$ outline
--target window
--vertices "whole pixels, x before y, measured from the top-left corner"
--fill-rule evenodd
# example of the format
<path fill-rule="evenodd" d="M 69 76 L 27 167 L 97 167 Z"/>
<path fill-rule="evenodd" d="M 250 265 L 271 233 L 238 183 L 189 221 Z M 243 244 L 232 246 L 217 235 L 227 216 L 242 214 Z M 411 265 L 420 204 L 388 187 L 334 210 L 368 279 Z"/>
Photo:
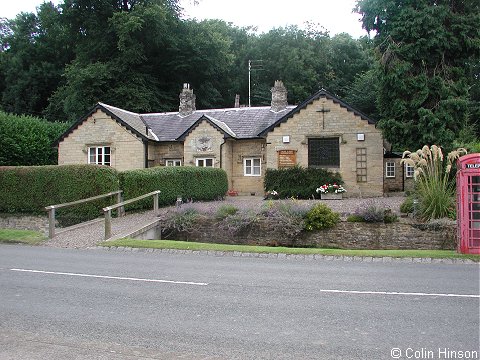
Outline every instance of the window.
<path fill-rule="evenodd" d="M 244 176 L 261 176 L 261 159 L 259 158 L 245 158 L 244 161 Z"/>
<path fill-rule="evenodd" d="M 414 167 L 410 165 L 406 164 L 405 165 L 405 173 L 407 178 L 412 178 L 414 175 Z"/>
<path fill-rule="evenodd" d="M 367 149 L 365 148 L 357 148 L 356 151 L 356 174 L 357 182 L 367 182 Z"/>
<path fill-rule="evenodd" d="M 308 163 L 309 167 L 340 167 L 339 141 L 339 137 L 333 138 L 315 138 L 309 139 L 308 144 Z"/>
<path fill-rule="evenodd" d="M 394 178 L 395 176 L 395 162 L 390 161 L 386 163 L 386 177 L 389 178 Z"/>
<path fill-rule="evenodd" d="M 166 166 L 182 166 L 182 161 L 179 159 L 167 159 L 165 163 Z"/>
<path fill-rule="evenodd" d="M 196 166 L 201 167 L 214 167 L 214 159 L 212 158 L 197 158 L 196 161 Z"/>
<path fill-rule="evenodd" d="M 88 152 L 89 156 L 88 161 L 89 164 L 106 165 L 110 166 L 111 164 L 111 148 L 108 146 L 102 146 L 98 147 L 90 147 L 88 148 Z"/>

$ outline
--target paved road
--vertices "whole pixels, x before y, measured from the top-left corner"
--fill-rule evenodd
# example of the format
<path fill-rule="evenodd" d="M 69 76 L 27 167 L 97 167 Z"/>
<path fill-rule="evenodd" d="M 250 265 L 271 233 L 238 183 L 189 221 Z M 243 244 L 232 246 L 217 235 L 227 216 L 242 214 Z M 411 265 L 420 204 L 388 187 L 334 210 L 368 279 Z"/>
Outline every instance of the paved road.
<path fill-rule="evenodd" d="M 108 252 L 104 250 L 83 250 L 12 246 L 2 245 L 0 249 L 0 359 L 297 359 L 391 359 L 391 348 L 398 348 L 402 358 L 451 358 L 443 355 L 453 351 L 472 352 L 479 350 L 479 266 L 473 265 L 375 263 L 222 257 L 186 254 Z"/>

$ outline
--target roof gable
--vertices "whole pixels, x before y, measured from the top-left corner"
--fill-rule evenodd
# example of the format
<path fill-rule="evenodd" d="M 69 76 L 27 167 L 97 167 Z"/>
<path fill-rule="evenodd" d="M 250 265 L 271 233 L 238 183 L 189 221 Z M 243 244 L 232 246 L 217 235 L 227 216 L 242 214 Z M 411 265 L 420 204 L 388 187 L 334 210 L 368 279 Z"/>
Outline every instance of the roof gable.
<path fill-rule="evenodd" d="M 371 124 L 375 125 L 376 121 L 370 118 L 358 110 L 355 109 L 346 103 L 330 93 L 324 89 L 321 89 L 289 112 L 280 118 L 274 123 L 267 127 L 258 134 L 258 136 L 264 136 L 282 123 L 286 122 L 287 120 L 291 118 L 316 100 L 321 98 L 325 98 L 331 100 L 335 103 L 346 109 L 347 111 L 352 112 L 357 116 Z"/>
<path fill-rule="evenodd" d="M 223 134 L 225 138 L 236 137 L 235 133 L 223 122 L 207 115 L 203 115 L 195 122 L 176 139 L 183 141 L 201 122 L 205 121 L 217 130 Z"/>
<path fill-rule="evenodd" d="M 53 145 L 56 146 L 67 137 L 90 117 L 92 116 L 99 110 L 103 112 L 109 116 L 119 124 L 123 126 L 129 130 L 134 134 L 144 140 L 148 140 L 147 132 L 147 128 L 142 119 L 134 119 L 134 114 L 140 118 L 139 114 L 130 113 L 120 109 L 101 103 L 97 103 L 87 114 L 79 119 L 56 140 Z M 132 114 L 129 119 L 123 115 L 118 113 L 121 112 Z M 143 123 L 144 130 L 142 133 L 142 127 L 141 123 Z"/>

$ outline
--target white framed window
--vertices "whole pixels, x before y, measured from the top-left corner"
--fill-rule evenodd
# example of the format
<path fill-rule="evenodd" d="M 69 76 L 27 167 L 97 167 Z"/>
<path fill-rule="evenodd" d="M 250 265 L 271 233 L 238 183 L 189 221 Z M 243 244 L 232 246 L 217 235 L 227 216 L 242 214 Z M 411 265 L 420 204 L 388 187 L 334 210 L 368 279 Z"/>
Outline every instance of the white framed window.
<path fill-rule="evenodd" d="M 180 159 L 167 159 L 165 163 L 166 166 L 182 166 L 182 160 Z"/>
<path fill-rule="evenodd" d="M 244 176 L 261 176 L 261 159 L 257 157 L 253 158 L 254 157 L 250 158 L 244 158 Z"/>
<path fill-rule="evenodd" d="M 196 166 L 199 167 L 214 167 L 214 158 L 196 158 Z"/>
<path fill-rule="evenodd" d="M 88 150 L 88 164 L 106 165 L 109 166 L 111 165 L 111 148 L 108 146 L 99 146 L 97 147 L 89 147 Z"/>
<path fill-rule="evenodd" d="M 394 178 L 395 176 L 395 162 L 391 161 L 387 161 L 389 162 L 386 162 L 386 177 L 389 178 Z"/>
<path fill-rule="evenodd" d="M 412 178 L 414 175 L 414 167 L 408 164 L 405 164 L 405 173 L 407 178 Z"/>

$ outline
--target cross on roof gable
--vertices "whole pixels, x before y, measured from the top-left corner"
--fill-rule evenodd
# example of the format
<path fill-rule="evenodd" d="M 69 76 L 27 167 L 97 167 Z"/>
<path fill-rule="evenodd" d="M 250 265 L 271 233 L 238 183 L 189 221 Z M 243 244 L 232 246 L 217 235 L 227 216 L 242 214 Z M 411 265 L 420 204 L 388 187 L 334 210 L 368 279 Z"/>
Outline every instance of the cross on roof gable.
<path fill-rule="evenodd" d="M 358 116 L 363 120 L 366 120 L 370 124 L 376 125 L 376 121 L 370 118 L 358 110 L 352 107 L 335 96 L 330 93 L 323 88 L 317 92 L 296 107 L 276 121 L 276 122 L 269 126 L 258 134 L 258 136 L 264 136 L 282 123 L 285 122 L 310 104 L 317 100 L 321 98 L 326 98 L 330 100 Z"/>

